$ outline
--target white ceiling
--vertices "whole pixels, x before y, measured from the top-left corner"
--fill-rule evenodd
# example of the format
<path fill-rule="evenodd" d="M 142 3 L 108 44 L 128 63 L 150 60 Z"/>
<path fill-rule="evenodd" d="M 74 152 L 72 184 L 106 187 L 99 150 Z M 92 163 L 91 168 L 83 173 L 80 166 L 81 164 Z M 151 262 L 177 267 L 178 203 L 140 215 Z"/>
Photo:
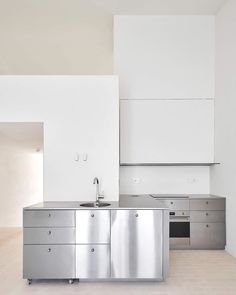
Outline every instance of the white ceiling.
<path fill-rule="evenodd" d="M 10 122 L 8 123 L 0 123 L 0 144 L 7 141 L 8 144 L 12 142 L 12 144 L 17 145 L 25 149 L 35 151 L 39 151 L 43 149 L 43 123 L 14 123 Z"/>
<path fill-rule="evenodd" d="M 108 11 L 114 14 L 216 14 L 217 12 L 228 0 L 91 0 L 96 6 L 101 6 Z"/>

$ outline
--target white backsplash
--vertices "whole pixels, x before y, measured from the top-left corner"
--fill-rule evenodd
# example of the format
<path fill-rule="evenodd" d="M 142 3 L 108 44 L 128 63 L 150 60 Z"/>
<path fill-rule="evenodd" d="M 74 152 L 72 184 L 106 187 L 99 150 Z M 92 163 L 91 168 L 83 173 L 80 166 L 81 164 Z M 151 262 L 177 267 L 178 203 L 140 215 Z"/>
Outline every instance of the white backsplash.
<path fill-rule="evenodd" d="M 120 194 L 146 194 L 150 193 L 171 194 L 209 194 L 209 167 L 144 167 L 136 166 L 134 167 L 120 167 Z"/>

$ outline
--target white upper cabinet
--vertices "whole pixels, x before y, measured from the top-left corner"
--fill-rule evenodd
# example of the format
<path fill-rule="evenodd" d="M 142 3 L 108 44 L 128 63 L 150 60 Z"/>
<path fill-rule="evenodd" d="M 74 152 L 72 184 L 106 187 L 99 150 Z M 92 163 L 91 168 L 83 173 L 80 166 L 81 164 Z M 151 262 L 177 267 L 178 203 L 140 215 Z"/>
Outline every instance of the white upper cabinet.
<path fill-rule="evenodd" d="M 120 159 L 121 163 L 129 163 L 133 164 L 142 163 L 209 163 L 214 162 L 214 104 L 213 100 L 120 100 Z"/>
<path fill-rule="evenodd" d="M 214 98 L 214 62 L 215 58 L 214 45 L 214 16 L 176 16 L 115 16 L 114 21 L 114 61 L 115 73 L 119 75 L 120 81 L 120 99 L 163 99 L 167 98 L 174 99 L 187 99 Z"/>

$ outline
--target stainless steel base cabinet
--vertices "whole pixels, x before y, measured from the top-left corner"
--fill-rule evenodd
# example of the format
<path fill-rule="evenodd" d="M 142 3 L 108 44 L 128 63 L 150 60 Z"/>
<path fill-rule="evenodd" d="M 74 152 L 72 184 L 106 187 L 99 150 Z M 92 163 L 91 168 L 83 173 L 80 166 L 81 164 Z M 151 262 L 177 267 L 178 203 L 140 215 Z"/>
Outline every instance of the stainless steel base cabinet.
<path fill-rule="evenodd" d="M 110 210 L 102 210 L 77 210 L 76 213 L 76 277 L 80 279 L 106 279 L 110 278 Z"/>
<path fill-rule="evenodd" d="M 178 196 L 176 198 L 170 197 L 164 197 L 159 199 L 169 207 L 170 211 L 170 249 L 197 249 L 201 250 L 208 249 L 224 249 L 226 242 L 225 213 L 226 203 L 226 199 L 221 197 L 205 195 L 195 195 L 190 197 Z"/>
<path fill-rule="evenodd" d="M 161 210 L 111 210 L 111 278 L 120 279 L 151 279 L 162 280 L 163 278 L 162 258 L 163 254 L 163 242 L 162 233 L 163 229 L 162 212 Z"/>
<path fill-rule="evenodd" d="M 76 277 L 82 279 L 105 279 L 110 278 L 110 245 L 96 245 L 90 244 L 92 245 L 76 245 Z"/>
<path fill-rule="evenodd" d="M 190 234 L 191 238 L 190 247 L 192 249 L 224 249 L 226 242 L 225 216 L 225 198 L 209 199 L 200 199 L 190 200 Z"/>
<path fill-rule="evenodd" d="M 75 269 L 75 245 L 24 245 L 23 252 L 23 263 L 24 267 L 23 272 L 23 277 L 27 279 L 74 279 L 76 274 Z"/>
<path fill-rule="evenodd" d="M 67 210 L 54 209 L 46 210 L 38 210 L 24 209 L 24 226 L 23 267 L 23 276 L 30 285 L 33 279 L 68 279 L 69 283 L 73 283 L 74 279 L 89 280 L 124 280 L 128 281 L 137 280 L 151 280 L 162 281 L 167 277 L 169 256 L 169 211 L 165 209 L 106 209 L 97 209 L 89 210 L 85 209 Z"/>
<path fill-rule="evenodd" d="M 75 223 L 75 210 L 32 210 L 23 210 L 23 222 L 24 226 L 23 233 L 24 244 L 23 249 L 23 277 L 27 279 L 29 284 L 31 283 L 32 279 L 68 279 L 70 284 L 75 277 L 76 273 L 76 262 L 75 264 L 76 255 L 75 236 L 76 238 Z"/>

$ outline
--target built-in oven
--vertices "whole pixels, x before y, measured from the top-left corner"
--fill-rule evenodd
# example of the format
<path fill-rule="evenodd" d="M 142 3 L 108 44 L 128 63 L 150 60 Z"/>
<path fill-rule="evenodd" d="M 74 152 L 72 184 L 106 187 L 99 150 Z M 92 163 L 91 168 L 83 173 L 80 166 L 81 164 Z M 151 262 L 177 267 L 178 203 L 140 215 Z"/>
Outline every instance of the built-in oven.
<path fill-rule="evenodd" d="M 169 226 L 170 244 L 170 248 L 174 248 L 175 249 L 179 247 L 181 248 L 190 246 L 190 216 L 189 211 L 170 211 L 169 222 L 170 222 Z"/>

